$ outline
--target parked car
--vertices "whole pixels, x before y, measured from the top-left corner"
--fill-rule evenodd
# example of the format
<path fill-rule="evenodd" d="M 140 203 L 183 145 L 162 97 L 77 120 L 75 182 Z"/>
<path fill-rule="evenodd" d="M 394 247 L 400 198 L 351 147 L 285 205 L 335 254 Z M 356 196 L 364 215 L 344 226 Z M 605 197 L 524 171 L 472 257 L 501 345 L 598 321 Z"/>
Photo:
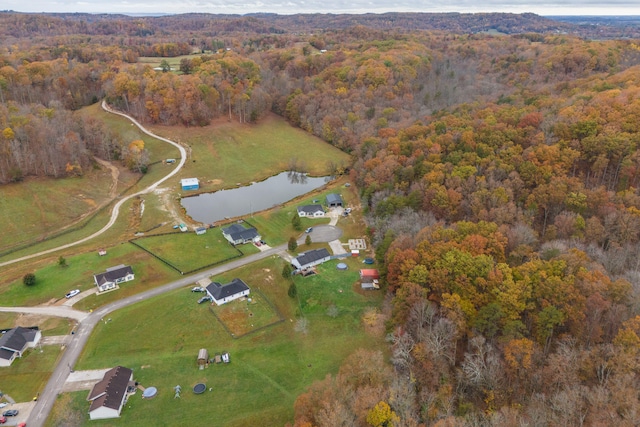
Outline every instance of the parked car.
<path fill-rule="evenodd" d="M 205 302 L 211 301 L 211 297 L 210 297 L 207 295 L 202 297 L 197 301 L 199 305 Z"/>
<path fill-rule="evenodd" d="M 313 231 L 313 229 L 314 228 L 310 227 L 306 229 L 305 232 L 305 233 L 309 233 Z"/>
<path fill-rule="evenodd" d="M 7 418 L 3 416 L 0 416 L 0 424 L 5 424 L 7 422 Z"/>
<path fill-rule="evenodd" d="M 191 292 L 206 292 L 206 289 L 202 288 L 204 287 L 195 287 L 191 289 Z"/>
<path fill-rule="evenodd" d="M 65 297 L 68 299 L 73 297 L 79 294 L 80 292 L 80 290 L 79 289 L 75 289 L 66 294 Z"/>
<path fill-rule="evenodd" d="M 0 408 L 4 408 L 4 407 L 8 406 L 8 402 L 3 402 L 1 403 L 0 404 Z"/>
<path fill-rule="evenodd" d="M 22 422 L 20 423 L 15 427 L 25 427 L 27 426 L 26 422 Z"/>
<path fill-rule="evenodd" d="M 5 411 L 1 414 L 5 417 L 17 416 L 19 413 L 19 411 L 15 409 L 13 409 Z"/>

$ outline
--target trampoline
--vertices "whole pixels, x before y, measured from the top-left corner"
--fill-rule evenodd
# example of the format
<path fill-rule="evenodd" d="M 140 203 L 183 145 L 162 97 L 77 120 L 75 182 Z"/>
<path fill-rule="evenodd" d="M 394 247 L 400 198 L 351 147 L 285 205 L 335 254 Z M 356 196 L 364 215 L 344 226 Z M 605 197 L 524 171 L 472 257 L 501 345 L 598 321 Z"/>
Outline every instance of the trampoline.
<path fill-rule="evenodd" d="M 142 397 L 146 399 L 149 399 L 155 397 L 157 393 L 157 388 L 155 387 L 147 387 L 143 392 Z"/>
<path fill-rule="evenodd" d="M 202 383 L 197 383 L 193 388 L 193 392 L 196 394 L 202 394 L 206 389 L 206 385 Z"/>
<path fill-rule="evenodd" d="M 372 258 L 365 258 L 363 262 L 366 264 L 374 264 L 374 259 Z"/>
<path fill-rule="evenodd" d="M 343 263 L 338 263 L 336 267 L 339 270 L 347 270 L 348 267 L 347 264 Z"/>

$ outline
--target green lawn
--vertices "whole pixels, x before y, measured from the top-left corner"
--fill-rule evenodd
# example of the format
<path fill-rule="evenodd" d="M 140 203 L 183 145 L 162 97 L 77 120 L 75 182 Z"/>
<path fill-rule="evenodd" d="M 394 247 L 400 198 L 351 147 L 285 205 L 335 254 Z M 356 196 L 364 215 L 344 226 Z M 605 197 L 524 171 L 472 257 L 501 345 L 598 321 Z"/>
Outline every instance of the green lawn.
<path fill-rule="evenodd" d="M 327 273 L 318 276 L 313 284 L 305 280 L 298 282 L 299 293 L 306 299 L 315 298 L 317 307 L 339 304 L 339 315 L 334 318 L 310 307 L 302 310 L 311 317 L 307 334 L 294 331 L 298 303 L 287 296 L 288 282 L 281 277 L 283 262 L 280 258 L 274 257 L 214 279 L 224 282 L 238 276 L 251 287 L 259 290 L 285 317 L 285 321 L 238 339 L 231 338 L 204 304 L 195 303 L 200 294 L 195 294 L 184 288 L 124 309 L 110 315 L 111 321 L 98 325 L 75 369 L 105 368 L 120 364 L 132 368 L 136 380 L 146 387 L 155 385 L 160 393 L 153 400 L 142 400 L 139 394 L 132 397 L 119 420 L 95 422 L 91 425 L 174 426 L 178 420 L 181 425 L 234 426 L 259 425 L 283 425 L 292 420 L 294 399 L 314 381 L 321 379 L 328 373 L 335 373 L 346 356 L 359 347 L 373 348 L 380 345 L 380 339 L 364 334 L 360 318 L 366 308 L 380 303 L 381 293 L 352 294 L 353 271 L 334 273 L 335 265 L 327 265 Z M 210 354 L 227 351 L 231 354 L 231 364 L 213 365 L 198 371 L 196 359 L 199 348 L 206 348 Z M 202 381 L 214 391 L 195 396 L 190 388 Z M 183 388 L 182 398 L 174 400 L 173 387 L 179 383 Z M 330 290 L 344 289 L 340 300 Z M 79 411 L 86 411 L 86 406 L 80 406 Z M 80 398 L 72 397 L 74 403 Z M 60 414 L 59 406 L 54 412 Z"/>
<path fill-rule="evenodd" d="M 93 275 L 99 273 L 104 272 L 106 268 L 122 264 L 127 264 L 133 267 L 136 278 L 133 282 L 129 282 L 121 285 L 120 290 L 97 296 L 90 296 L 82 300 L 75 308 L 94 308 L 112 301 L 165 283 L 175 278 L 179 275 L 145 252 L 128 243 L 107 248 L 107 255 L 101 257 L 95 252 L 87 252 L 66 258 L 67 267 L 62 267 L 55 261 L 43 266 L 36 271 L 36 284 L 30 287 L 24 286 L 21 278 L 0 289 L 0 299 L 3 305 L 12 306 L 23 306 L 36 305 L 61 299 L 69 290 L 78 288 L 82 291 L 94 288 Z"/>
<path fill-rule="evenodd" d="M 195 270 L 241 256 L 238 250 L 229 244 L 219 228 L 209 229 L 204 235 L 197 235 L 192 231 L 182 233 L 178 231 L 170 234 L 136 238 L 135 243 L 170 263 L 182 271 L 187 272 Z M 245 252 L 245 248 L 256 248 L 252 245 L 245 245 L 240 248 Z"/>
<path fill-rule="evenodd" d="M 15 359 L 10 367 L 5 367 L 0 369 L 0 378 L 1 390 L 12 397 L 16 402 L 24 402 L 32 400 L 35 395 L 43 390 L 52 372 L 61 353 L 61 346 L 48 346 L 36 347 L 25 352 L 22 358 Z"/>

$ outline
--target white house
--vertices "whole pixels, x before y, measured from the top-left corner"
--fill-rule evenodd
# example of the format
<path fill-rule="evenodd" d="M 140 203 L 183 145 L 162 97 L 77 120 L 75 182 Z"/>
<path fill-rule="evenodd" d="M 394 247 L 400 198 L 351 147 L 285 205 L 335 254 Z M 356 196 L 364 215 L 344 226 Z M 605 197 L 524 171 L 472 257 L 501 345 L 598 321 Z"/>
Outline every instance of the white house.
<path fill-rule="evenodd" d="M 41 338 L 41 332 L 37 329 L 33 329 L 20 327 L 16 327 L 5 332 L 0 338 L 0 367 L 9 367 L 15 359 L 22 356 L 25 350 L 29 348 L 34 348 L 39 342 Z"/>
<path fill-rule="evenodd" d="M 292 265 L 298 270 L 303 270 L 323 263 L 329 261 L 331 257 L 327 249 L 323 248 L 320 248 L 301 254 L 292 261 Z"/>
<path fill-rule="evenodd" d="M 240 224 L 235 223 L 227 227 L 222 229 L 223 237 L 233 245 L 242 244 L 256 242 L 260 241 L 261 237 L 255 228 L 246 228 Z"/>
<path fill-rule="evenodd" d="M 135 392 L 135 384 L 133 381 L 133 370 L 118 365 L 105 373 L 103 379 L 95 385 L 86 399 L 91 402 L 89 412 L 90 420 L 100 419 L 115 418 L 120 417 L 121 410 L 126 402 L 131 390 Z"/>
<path fill-rule="evenodd" d="M 102 292 L 116 288 L 118 284 L 129 281 L 134 280 L 135 277 L 133 272 L 132 267 L 122 264 L 114 267 L 107 268 L 105 273 L 94 275 L 94 282 L 98 289 L 98 292 Z"/>
<path fill-rule="evenodd" d="M 324 217 L 325 213 L 324 208 L 319 204 L 313 204 L 311 205 L 297 206 L 297 212 L 299 217 L 316 218 Z"/>
<path fill-rule="evenodd" d="M 218 306 L 250 294 L 250 289 L 247 284 L 240 279 L 236 278 L 224 285 L 217 282 L 212 282 L 206 287 L 207 293 Z"/>

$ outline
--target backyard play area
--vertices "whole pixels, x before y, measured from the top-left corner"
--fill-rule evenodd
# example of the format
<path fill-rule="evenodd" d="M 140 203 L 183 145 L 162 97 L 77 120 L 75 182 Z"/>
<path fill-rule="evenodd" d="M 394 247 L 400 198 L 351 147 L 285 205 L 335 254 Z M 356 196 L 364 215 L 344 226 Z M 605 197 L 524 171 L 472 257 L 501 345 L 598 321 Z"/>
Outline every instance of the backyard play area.
<path fill-rule="evenodd" d="M 268 326 L 242 337 L 231 337 L 207 306 L 196 304 L 197 295 L 185 288 L 145 301 L 112 314 L 111 321 L 98 326 L 75 369 L 94 369 L 117 365 L 129 366 L 133 370 L 137 381 L 143 384 L 153 384 L 159 391 L 157 397 L 149 400 L 134 396 L 128 403 L 117 423 L 138 426 L 157 425 L 157 413 L 161 412 L 168 425 L 178 419 L 185 425 L 203 424 L 216 426 L 283 425 L 292 419 L 294 399 L 314 381 L 336 372 L 343 359 L 358 348 L 372 348 L 378 346 L 383 337 L 366 333 L 362 317 L 370 308 L 379 306 L 382 293 L 355 293 L 359 259 L 347 259 L 348 271 L 338 271 L 334 260 L 319 267 L 320 273 L 312 278 L 295 278 L 299 299 L 286 295 L 290 282 L 281 276 L 283 261 L 279 258 L 270 258 L 214 279 L 224 282 L 231 277 L 242 277 L 252 288 L 251 298 L 258 296 L 255 306 L 245 300 L 236 300 L 214 309 L 227 326 L 240 332 L 250 328 L 240 316 Z M 210 353 L 226 350 L 232 357 L 232 363 L 209 364 L 204 370 L 198 369 L 195 357 L 201 348 L 208 348 Z M 61 401 L 68 405 L 67 411 L 76 411 L 78 417 L 86 417 L 86 394 L 70 393 Z M 178 383 L 188 391 L 198 383 L 206 384 L 206 390 L 201 395 L 183 391 L 179 399 L 174 398 L 173 388 Z M 275 318 L 265 306 L 271 306 L 284 317 L 285 321 L 270 323 Z M 57 405 L 51 423 L 69 415 Z M 301 318 L 307 318 L 307 328 L 301 331 L 297 326 Z"/>

